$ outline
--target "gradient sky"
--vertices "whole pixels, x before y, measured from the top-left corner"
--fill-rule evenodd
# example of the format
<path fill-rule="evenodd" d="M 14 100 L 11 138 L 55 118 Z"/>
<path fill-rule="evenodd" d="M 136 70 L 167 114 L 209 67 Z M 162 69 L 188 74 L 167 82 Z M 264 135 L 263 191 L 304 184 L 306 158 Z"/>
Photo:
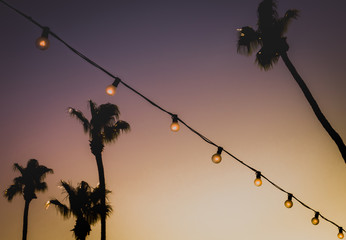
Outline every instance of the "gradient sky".
<path fill-rule="evenodd" d="M 184 127 L 176 134 L 169 130 L 170 116 L 155 108 L 121 85 L 114 97 L 106 96 L 104 90 L 113 80 L 82 60 L 53 38 L 49 50 L 41 52 L 33 45 L 41 30 L 0 3 L 0 57 L 1 151 L 0 179 L 1 193 L 18 174 L 11 170 L 14 163 L 25 165 L 30 158 L 36 158 L 41 164 L 54 169 L 55 173 L 46 177 L 49 189 L 30 204 L 28 239 L 43 240 L 74 239 L 71 230 L 75 220 L 66 221 L 52 208 L 44 209 L 45 202 L 51 198 L 64 199 L 58 184 L 60 180 L 71 181 L 74 185 L 83 180 L 95 187 L 98 181 L 96 163 L 89 149 L 87 136 L 78 122 L 67 115 L 67 108 L 71 106 L 81 110 L 89 117 L 87 100 L 91 99 L 99 104 L 110 102 L 119 105 L 122 119 L 130 123 L 133 131 L 120 137 L 116 144 L 108 145 L 103 152 L 107 187 L 113 192 L 110 198 L 114 211 L 107 223 L 107 239 L 130 240 L 175 240 L 179 239 L 200 240 L 258 239 L 263 240 L 313 239 L 317 240 L 336 239 L 337 228 L 322 220 L 317 227 L 309 223 L 314 213 L 295 202 L 292 209 L 286 209 L 283 204 L 287 196 L 266 182 L 259 189 L 253 185 L 255 174 L 225 154 L 220 165 L 212 164 L 210 157 L 217 151 Z M 177 113 L 181 119 L 288 191 L 331 220 L 346 228 L 346 167 L 335 145 L 317 120 L 300 90 L 281 60 L 273 69 L 267 72 L 261 71 L 254 63 L 254 57 L 239 56 L 236 51 L 237 28 L 248 25 L 256 27 L 256 11 L 259 1 L 80 1 L 29 1 L 9 0 L 10 3 L 53 31 L 70 44 L 170 112 Z M 290 47 L 288 54 L 315 97 L 325 115 L 344 140 L 346 140 L 346 87 L 345 48 L 346 36 L 344 29 L 346 2 L 340 0 L 320 1 L 298 0 L 282 1 L 278 5 L 280 16 L 289 8 L 299 9 L 302 15 L 291 24 L 287 34 Z M 24 199 L 17 196 L 11 203 L 0 197 L 0 226 L 1 240 L 21 239 Z M 93 228 L 89 240 L 99 239 L 100 227 L 98 223 Z"/>

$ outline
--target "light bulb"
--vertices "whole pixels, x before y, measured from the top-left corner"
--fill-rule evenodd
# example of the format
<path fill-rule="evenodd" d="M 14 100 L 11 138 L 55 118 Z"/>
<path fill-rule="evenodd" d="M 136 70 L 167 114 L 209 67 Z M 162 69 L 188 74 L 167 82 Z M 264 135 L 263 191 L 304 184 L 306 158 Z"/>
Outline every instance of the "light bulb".
<path fill-rule="evenodd" d="M 49 48 L 49 39 L 48 41 L 49 28 L 44 26 L 43 31 L 40 37 L 36 40 L 36 44 L 37 48 L 39 48 L 41 50 L 45 50 Z"/>
<path fill-rule="evenodd" d="M 221 153 L 223 150 L 223 148 L 222 147 L 218 147 L 217 154 L 216 152 L 213 156 L 212 154 L 212 161 L 216 164 L 220 163 L 222 159 L 221 154 Z"/>
<path fill-rule="evenodd" d="M 217 164 L 218 163 L 220 163 L 222 159 L 221 155 L 217 153 L 215 153 L 212 157 L 212 161 Z"/>
<path fill-rule="evenodd" d="M 318 220 L 319 214 L 319 212 L 315 212 L 315 216 L 311 219 L 311 223 L 314 225 L 318 225 L 319 223 L 319 218 Z"/>
<path fill-rule="evenodd" d="M 261 172 L 257 171 L 256 174 L 256 179 L 254 181 L 255 186 L 259 187 L 260 186 L 262 185 L 261 174 Z"/>
<path fill-rule="evenodd" d="M 49 41 L 48 38 L 43 37 L 39 37 L 36 41 L 36 45 L 40 50 L 44 50 L 48 49 L 49 45 Z"/>
<path fill-rule="evenodd" d="M 343 228 L 341 227 L 339 227 L 339 231 L 338 235 L 337 235 L 339 239 L 343 239 L 344 237 Z"/>
<path fill-rule="evenodd" d="M 115 95 L 116 91 L 116 87 L 112 85 L 108 85 L 110 86 L 107 86 L 106 91 L 107 94 L 111 96 Z"/>
<path fill-rule="evenodd" d="M 292 194 L 288 194 L 288 198 L 285 202 L 285 204 L 284 202 L 285 207 L 290 208 L 293 206 L 292 197 L 294 196 Z"/>
<path fill-rule="evenodd" d="M 175 132 L 179 131 L 180 127 L 178 121 L 178 116 L 176 115 L 172 115 L 172 124 L 170 126 L 171 131 Z"/>
<path fill-rule="evenodd" d="M 107 86 L 106 91 L 107 94 L 111 96 L 113 96 L 116 92 L 116 90 L 118 86 L 121 81 L 121 79 L 117 77 L 116 78 L 115 76 L 114 81 L 111 85 Z"/>
<path fill-rule="evenodd" d="M 179 122 L 172 122 L 172 123 L 170 127 L 173 132 L 175 132 L 179 131 L 180 127 L 178 123 Z"/>

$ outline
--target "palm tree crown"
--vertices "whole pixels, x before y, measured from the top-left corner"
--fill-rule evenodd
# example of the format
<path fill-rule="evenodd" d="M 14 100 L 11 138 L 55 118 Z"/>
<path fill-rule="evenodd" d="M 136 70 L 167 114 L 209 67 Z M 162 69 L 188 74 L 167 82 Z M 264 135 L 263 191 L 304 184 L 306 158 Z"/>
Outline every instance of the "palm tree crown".
<path fill-rule="evenodd" d="M 94 155 L 103 151 L 103 144 L 112 142 L 117 139 L 121 132 L 126 132 L 130 130 L 130 125 L 126 122 L 119 119 L 120 112 L 117 106 L 110 103 L 102 104 L 98 106 L 91 100 L 89 100 L 89 104 L 91 115 L 91 119 L 90 121 L 86 118 L 82 112 L 73 108 L 69 107 L 69 112 L 71 116 L 75 117 L 82 123 L 84 131 L 89 134 L 90 139 L 90 146 L 92 151 Z"/>
<path fill-rule="evenodd" d="M 258 29 L 256 30 L 248 26 L 238 29 L 239 33 L 237 46 L 238 52 L 249 55 L 260 46 L 260 50 L 256 53 L 256 62 L 262 69 L 267 70 L 271 68 L 279 59 L 280 56 L 290 72 L 301 89 L 320 123 L 336 144 L 346 164 L 346 147 L 340 135 L 335 131 L 322 112 L 313 96 L 305 83 L 288 57 L 287 52 L 289 48 L 284 35 L 286 33 L 288 25 L 292 19 L 296 19 L 298 16 L 298 10 L 293 9 L 289 10 L 285 13 L 284 17 L 280 18 L 278 16 L 276 2 L 273 0 L 263 0 L 259 5 L 257 13 L 258 13 Z"/>
<path fill-rule="evenodd" d="M 53 173 L 53 170 L 42 165 L 40 165 L 36 159 L 30 159 L 27 163 L 27 167 L 23 167 L 16 163 L 15 163 L 13 167 L 15 171 L 20 171 L 21 175 L 13 180 L 13 184 L 8 187 L 4 192 L 4 196 L 8 201 L 12 201 L 13 197 L 17 195 L 23 195 L 25 202 L 23 221 L 22 239 L 26 240 L 27 236 L 28 220 L 29 205 L 32 200 L 37 198 L 36 192 L 44 192 L 47 188 L 47 183 L 42 181 L 48 173 Z"/>
<path fill-rule="evenodd" d="M 278 60 L 281 53 L 288 51 L 289 46 L 287 45 L 285 34 L 292 19 L 297 19 L 299 11 L 295 9 L 288 10 L 282 18 L 278 18 L 277 5 L 273 0 L 264 0 L 259 4 L 258 11 L 258 24 L 257 22 L 258 29 L 256 30 L 248 26 L 243 27 L 239 29 L 238 48 L 239 53 L 250 55 L 260 46 L 260 50 L 256 53 L 256 61 L 260 67 L 266 70 L 270 69 Z"/>
<path fill-rule="evenodd" d="M 62 190 L 66 193 L 66 197 L 69 201 L 69 206 L 62 203 L 57 199 L 53 199 L 47 202 L 46 207 L 47 209 L 51 203 L 53 204 L 61 215 L 65 218 L 69 218 L 73 216 L 77 219 L 74 227 L 72 230 L 77 240 L 84 240 L 86 236 L 90 234 L 91 229 L 90 225 L 94 224 L 100 219 L 102 206 L 101 203 L 102 194 L 99 187 L 92 189 L 87 182 L 83 181 L 75 188 L 65 181 L 61 181 Z M 106 214 L 110 213 L 112 209 L 109 205 L 106 205 Z"/>
<path fill-rule="evenodd" d="M 53 173 L 53 170 L 42 165 L 40 165 L 36 159 L 30 159 L 27 163 L 27 167 L 23 167 L 16 163 L 15 163 L 13 167 L 15 171 L 19 171 L 21 174 L 21 176 L 17 177 L 13 180 L 13 184 L 8 187 L 5 191 L 4 195 L 7 200 L 11 201 L 15 195 L 23 195 L 24 199 L 29 202 L 33 199 L 36 199 L 37 197 L 35 192 L 44 192 L 47 188 L 47 183 L 42 181 L 46 176 L 47 173 Z"/>

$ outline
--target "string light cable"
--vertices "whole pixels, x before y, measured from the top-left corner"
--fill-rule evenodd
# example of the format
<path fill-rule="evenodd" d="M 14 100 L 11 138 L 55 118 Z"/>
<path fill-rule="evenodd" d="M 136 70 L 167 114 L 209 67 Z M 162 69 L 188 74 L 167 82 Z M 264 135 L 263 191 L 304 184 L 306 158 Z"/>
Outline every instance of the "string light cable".
<path fill-rule="evenodd" d="M 339 225 L 325 217 L 318 211 L 312 208 L 303 202 L 291 193 L 283 189 L 264 175 L 261 172 L 250 166 L 235 156 L 225 149 L 218 145 L 190 126 L 175 114 L 172 113 L 163 108 L 136 90 L 95 62 L 71 46 L 56 34 L 50 30 L 50 28 L 42 25 L 29 16 L 2 0 L 0 2 L 40 28 L 43 30 L 41 37 L 36 40 L 36 44 L 39 49 L 44 50 L 49 47 L 48 35 L 50 35 L 59 41 L 78 56 L 87 62 L 103 72 L 114 80 L 113 84 L 107 87 L 106 92 L 110 95 L 114 95 L 116 87 L 121 84 L 144 99 L 153 106 L 170 115 L 172 119 L 171 130 L 174 131 L 179 131 L 179 122 L 207 143 L 217 148 L 217 153 L 214 154 L 212 159 L 214 163 L 219 163 L 221 160 L 221 153 L 223 152 L 244 166 L 251 170 L 256 174 L 255 185 L 257 186 L 261 186 L 262 182 L 261 178 L 265 179 L 266 181 L 279 190 L 287 194 L 289 198 L 285 201 L 285 205 L 288 209 L 293 206 L 292 200 L 294 199 L 304 207 L 314 212 L 314 216 L 311 220 L 312 224 L 317 225 L 319 222 L 318 217 L 337 227 L 338 231 L 337 237 L 341 239 L 344 237 L 345 230 Z M 214 162 L 214 156 L 219 157 Z"/>

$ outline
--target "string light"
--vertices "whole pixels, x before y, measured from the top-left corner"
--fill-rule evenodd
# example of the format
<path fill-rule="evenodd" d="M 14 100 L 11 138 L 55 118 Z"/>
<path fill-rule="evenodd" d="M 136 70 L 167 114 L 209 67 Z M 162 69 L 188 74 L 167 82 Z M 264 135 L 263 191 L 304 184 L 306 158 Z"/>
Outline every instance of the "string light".
<path fill-rule="evenodd" d="M 262 185 L 261 174 L 261 172 L 257 171 L 256 174 L 256 179 L 254 181 L 255 186 L 259 187 L 260 186 Z"/>
<path fill-rule="evenodd" d="M 40 37 L 38 38 L 37 38 L 36 42 L 36 46 L 41 50 L 45 50 L 49 48 L 49 43 L 50 43 L 48 39 L 48 35 L 50 31 L 48 27 L 44 27 L 43 30 L 43 31 Z"/>
<path fill-rule="evenodd" d="M 170 126 L 171 131 L 175 132 L 179 131 L 180 127 L 178 121 L 178 116 L 174 114 L 172 116 L 172 124 Z"/>
<path fill-rule="evenodd" d="M 293 195 L 289 193 L 288 195 L 288 199 L 286 200 L 284 204 L 286 208 L 291 208 L 293 205 L 292 199 Z"/>
<path fill-rule="evenodd" d="M 343 228 L 341 227 L 339 227 L 339 231 L 338 235 L 337 235 L 339 239 L 343 239 L 344 237 Z"/>
<path fill-rule="evenodd" d="M 319 219 L 318 218 L 320 214 L 319 212 L 315 212 L 315 216 L 311 219 L 311 223 L 314 225 L 318 225 L 319 223 Z"/>
<path fill-rule="evenodd" d="M 112 86 L 116 88 L 120 82 L 126 87 L 144 99 L 148 102 L 155 107 L 172 116 L 172 120 L 175 115 L 178 121 L 177 115 L 172 114 L 155 103 L 128 85 L 99 65 L 90 59 L 74 48 L 72 47 L 57 35 L 49 30 L 49 28 L 43 26 L 27 15 L 10 5 L 6 1 L 0 0 L 1 4 L 2 3 L 42 29 L 44 30 L 40 38 L 44 37 L 44 42 L 40 43 L 37 39 L 39 49 L 46 50 L 49 46 L 48 35 L 49 34 L 55 38 L 63 44 L 69 49 L 84 60 L 95 67 L 114 79 Z M 188 125 L 181 119 L 178 119 L 181 123 L 207 143 L 212 145 L 218 147 L 218 152 L 213 155 L 213 162 L 218 163 L 221 161 L 221 152 L 223 151 L 230 156 L 240 163 L 256 173 L 256 181 L 258 171 L 245 163 L 227 151 L 220 147 L 210 140 L 192 128 Z M 344 238 L 343 228 L 338 225 L 320 214 L 318 216 L 316 215 L 318 212 L 313 209 L 292 195 L 293 194 L 288 193 L 288 198 L 285 202 L 285 206 L 289 208 L 293 206 L 292 197 L 303 206 L 306 208 L 315 212 L 315 216 L 311 221 L 316 222 L 315 218 L 319 221 L 317 217 L 319 216 L 328 222 L 338 227 L 339 229 L 338 238 L 340 239 Z M 259 175 L 266 180 L 272 185 L 279 190 L 286 193 L 288 192 L 286 191 L 270 180 L 266 177 L 261 174 Z M 217 161 L 214 161 L 214 156 L 219 157 L 215 159 Z M 117 84 L 116 79 L 120 80 Z M 242 29 L 237 29 L 238 31 L 242 31 Z M 258 52 L 258 54 L 262 54 L 262 52 Z M 49 203 L 45 206 L 48 207 Z M 69 111 L 73 111 L 70 108 Z M 106 90 L 107 94 L 109 92 Z M 115 94 L 115 89 L 113 94 Z"/>
<path fill-rule="evenodd" d="M 216 152 L 213 156 L 212 154 L 212 161 L 217 164 L 221 162 L 222 159 L 221 154 L 223 150 L 223 149 L 222 147 L 218 147 L 217 154 Z"/>
<path fill-rule="evenodd" d="M 118 86 L 121 81 L 121 79 L 117 77 L 116 78 L 115 76 L 114 81 L 111 85 L 107 86 L 106 91 L 107 94 L 111 96 L 115 95 L 116 91 L 116 90 Z"/>

